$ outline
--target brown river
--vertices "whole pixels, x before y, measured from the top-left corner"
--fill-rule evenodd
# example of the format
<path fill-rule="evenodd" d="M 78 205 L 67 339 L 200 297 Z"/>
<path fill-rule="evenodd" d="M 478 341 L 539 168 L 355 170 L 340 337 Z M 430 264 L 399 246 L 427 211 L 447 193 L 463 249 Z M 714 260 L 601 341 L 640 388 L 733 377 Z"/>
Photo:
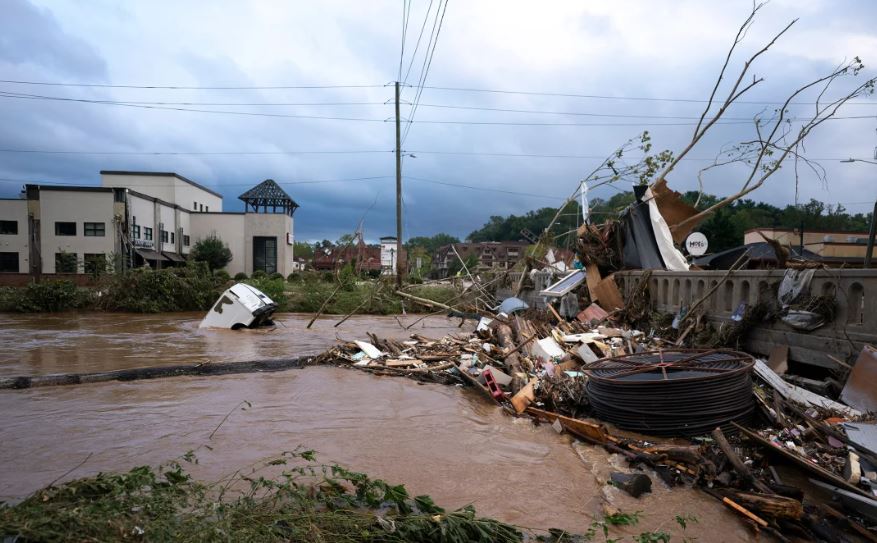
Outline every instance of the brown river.
<path fill-rule="evenodd" d="M 320 462 L 335 462 L 406 487 L 415 494 L 428 494 L 448 509 L 473 504 L 480 514 L 539 530 L 555 527 L 583 533 L 607 504 L 627 512 L 643 511 L 639 525 L 615 532 L 616 537 L 654 529 L 706 541 L 750 541 L 752 532 L 716 500 L 694 489 L 668 488 L 652 473 L 653 491 L 637 500 L 606 484 L 610 470 L 628 471 L 624 462 L 600 449 L 578 443 L 546 426 L 511 417 L 470 390 L 327 367 L 279 372 L 207 377 L 179 377 L 153 380 L 0 391 L 0 500 L 17 500 L 62 476 L 68 479 L 145 464 L 158 465 L 196 448 L 199 461 L 190 471 L 209 482 L 300 445 L 317 450 Z M 319 352 L 341 339 L 366 339 L 365 332 L 402 338 L 413 332 L 429 337 L 471 330 L 471 322 L 458 329 L 459 321 L 433 316 L 404 331 L 394 317 L 354 317 L 335 329 L 335 319 L 322 319 L 307 331 L 308 315 L 280 314 L 275 331 L 204 331 L 197 328 L 201 314 L 141 315 L 110 314 L 0 315 L 0 376 L 99 371 L 142 366 L 208 361 L 218 362 L 288 357 Z M 673 517 L 689 513 L 699 519 L 683 533 Z M 398 320 L 407 325 L 420 317 L 406 315 Z M 241 410 L 244 400 L 253 406 Z"/>

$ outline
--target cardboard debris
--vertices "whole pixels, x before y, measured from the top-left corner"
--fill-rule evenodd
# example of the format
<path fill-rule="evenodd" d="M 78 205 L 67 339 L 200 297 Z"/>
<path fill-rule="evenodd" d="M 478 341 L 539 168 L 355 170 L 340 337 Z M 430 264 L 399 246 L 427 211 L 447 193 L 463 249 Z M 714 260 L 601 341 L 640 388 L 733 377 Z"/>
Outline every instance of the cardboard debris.
<path fill-rule="evenodd" d="M 512 398 L 511 402 L 517 414 L 522 414 L 533 401 L 535 401 L 535 385 L 539 380 L 534 378 L 517 392 Z"/>
<path fill-rule="evenodd" d="M 612 275 L 600 281 L 597 285 L 592 299 L 598 301 L 602 307 L 610 311 L 620 309 L 625 305 L 620 292 Z"/>
<path fill-rule="evenodd" d="M 584 343 L 580 345 L 576 351 L 578 355 L 584 362 L 586 364 L 597 361 L 600 357 L 596 354 L 592 348 L 590 343 Z"/>
<path fill-rule="evenodd" d="M 686 239 L 693 229 L 699 223 L 693 223 L 683 228 L 678 228 L 675 226 L 687 219 L 694 216 L 698 213 L 697 209 L 682 200 L 681 194 L 668 188 L 666 180 L 662 179 L 650 186 L 650 188 L 656 204 L 660 212 L 670 229 L 672 234 L 673 241 L 681 244 Z"/>
<path fill-rule="evenodd" d="M 788 361 L 789 349 L 788 345 L 775 345 L 771 350 L 767 364 L 773 371 L 779 375 L 782 375 L 788 371 Z"/>
<path fill-rule="evenodd" d="M 877 349 L 867 344 L 861 352 L 840 395 L 840 399 L 847 404 L 862 411 L 877 411 Z"/>

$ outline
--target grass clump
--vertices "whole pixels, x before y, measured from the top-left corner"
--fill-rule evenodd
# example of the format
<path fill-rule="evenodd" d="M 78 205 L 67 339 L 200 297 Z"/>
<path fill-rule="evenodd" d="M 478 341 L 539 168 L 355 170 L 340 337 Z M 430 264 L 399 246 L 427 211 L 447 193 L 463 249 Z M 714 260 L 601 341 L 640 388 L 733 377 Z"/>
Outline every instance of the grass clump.
<path fill-rule="evenodd" d="M 522 541 L 524 534 L 517 528 L 491 519 L 479 518 L 471 507 L 447 513 L 427 496 L 410 496 L 403 485 L 393 485 L 335 465 L 316 465 L 313 451 L 299 450 L 288 452 L 245 475 L 236 475 L 212 486 L 195 481 L 177 461 L 159 469 L 142 466 L 121 474 L 101 474 L 41 490 L 16 505 L 0 504 L 0 537 L 20 541 L 149 541 L 348 542 L 502 542 Z M 282 472 L 276 478 L 263 475 L 268 470 Z M 245 490 L 229 491 L 237 486 L 244 485 Z"/>

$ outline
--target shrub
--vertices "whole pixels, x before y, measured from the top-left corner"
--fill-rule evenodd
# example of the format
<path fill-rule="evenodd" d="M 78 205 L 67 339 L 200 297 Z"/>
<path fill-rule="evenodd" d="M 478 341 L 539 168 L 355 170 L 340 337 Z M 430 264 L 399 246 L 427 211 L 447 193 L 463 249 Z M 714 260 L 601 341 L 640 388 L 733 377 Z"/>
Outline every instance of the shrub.
<path fill-rule="evenodd" d="M 210 270 L 220 269 L 226 266 L 232 259 L 232 254 L 229 248 L 220 238 L 215 235 L 197 241 L 192 249 L 191 254 L 192 259 L 199 262 L 205 262 L 208 266 Z"/>
<path fill-rule="evenodd" d="M 91 293 L 84 289 L 78 289 L 72 281 L 61 280 L 63 281 L 45 281 L 37 283 L 32 283 L 23 288 L 17 289 L 10 293 L 4 303 L 9 305 L 8 309 L 20 312 L 52 312 L 83 308 L 91 303 Z"/>
<path fill-rule="evenodd" d="M 205 263 L 191 263 L 184 267 L 153 270 L 145 267 L 109 277 L 100 300 L 101 306 L 106 309 L 124 311 L 145 312 L 185 311 L 190 310 L 206 310 L 218 297 L 221 285 L 215 276 L 210 273 Z"/>
<path fill-rule="evenodd" d="M 234 276 L 234 280 L 238 282 L 246 280 L 249 278 L 247 274 L 243 272 L 239 272 Z"/>
<path fill-rule="evenodd" d="M 287 277 L 287 281 L 290 283 L 299 282 L 303 279 L 300 274 L 298 274 L 295 272 L 291 272 Z"/>
<path fill-rule="evenodd" d="M 270 274 L 269 278 L 273 280 L 280 279 L 280 280 L 284 280 L 284 279 L 283 275 L 278 272 L 273 272 L 275 273 Z"/>
<path fill-rule="evenodd" d="M 257 270 L 252 274 L 252 278 L 256 279 L 260 279 L 268 277 L 264 270 Z"/>
<path fill-rule="evenodd" d="M 255 273 L 253 277 L 244 283 L 251 285 L 261 291 L 278 304 L 280 310 L 285 309 L 287 299 L 285 292 L 285 282 L 283 278 L 270 278 L 263 276 L 258 278 Z"/>
<path fill-rule="evenodd" d="M 214 277 L 219 281 L 224 282 L 228 282 L 231 278 L 228 272 L 225 270 L 220 269 L 213 272 Z"/>

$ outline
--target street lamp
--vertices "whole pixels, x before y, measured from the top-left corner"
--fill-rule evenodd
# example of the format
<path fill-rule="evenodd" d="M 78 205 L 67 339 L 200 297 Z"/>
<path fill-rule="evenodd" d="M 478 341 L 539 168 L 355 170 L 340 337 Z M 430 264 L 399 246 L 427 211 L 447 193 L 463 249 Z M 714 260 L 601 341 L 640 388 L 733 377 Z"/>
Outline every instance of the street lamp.
<path fill-rule="evenodd" d="M 866 268 L 870 268 L 872 259 L 875 240 L 875 230 L 877 230 L 877 202 L 875 202 L 872 214 L 866 252 L 863 267 Z M 868 160 L 849 158 L 840 161 L 843 163 L 851 163 L 860 162 L 877 165 L 877 162 Z M 875 155 L 877 155 L 877 150 L 875 150 Z"/>

